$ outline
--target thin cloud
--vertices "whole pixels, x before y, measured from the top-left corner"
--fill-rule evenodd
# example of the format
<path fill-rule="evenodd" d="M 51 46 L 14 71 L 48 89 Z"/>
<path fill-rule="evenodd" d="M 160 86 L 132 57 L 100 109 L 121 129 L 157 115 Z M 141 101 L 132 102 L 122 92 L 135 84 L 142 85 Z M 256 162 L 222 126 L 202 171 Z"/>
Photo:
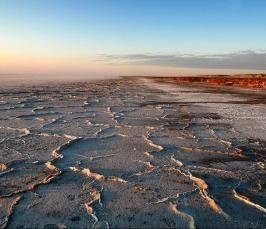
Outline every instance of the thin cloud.
<path fill-rule="evenodd" d="M 238 69 L 261 70 L 266 70 L 266 50 L 257 51 L 247 50 L 246 51 L 224 54 L 202 55 L 191 55 L 187 54 L 169 55 L 138 54 L 122 55 L 101 55 L 98 57 L 98 61 L 102 61 L 106 63 L 113 64 L 119 64 L 142 65 L 160 66 L 173 67 L 201 68 L 220 69 Z"/>

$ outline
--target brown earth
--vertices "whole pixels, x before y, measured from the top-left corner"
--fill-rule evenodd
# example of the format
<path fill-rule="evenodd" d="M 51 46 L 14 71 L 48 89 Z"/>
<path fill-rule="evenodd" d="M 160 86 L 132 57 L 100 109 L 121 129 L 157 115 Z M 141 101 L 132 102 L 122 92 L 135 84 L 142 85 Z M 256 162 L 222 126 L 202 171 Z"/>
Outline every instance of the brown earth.
<path fill-rule="evenodd" d="M 185 76 L 181 77 L 182 76 L 170 77 L 154 77 L 152 78 L 158 82 L 169 82 L 173 83 L 174 82 L 179 84 L 196 83 L 203 84 L 207 84 L 221 86 L 233 86 L 249 88 L 266 88 L 266 74 L 243 74 L 239 75 L 210 75 L 192 76 L 194 77 L 189 76 Z"/>

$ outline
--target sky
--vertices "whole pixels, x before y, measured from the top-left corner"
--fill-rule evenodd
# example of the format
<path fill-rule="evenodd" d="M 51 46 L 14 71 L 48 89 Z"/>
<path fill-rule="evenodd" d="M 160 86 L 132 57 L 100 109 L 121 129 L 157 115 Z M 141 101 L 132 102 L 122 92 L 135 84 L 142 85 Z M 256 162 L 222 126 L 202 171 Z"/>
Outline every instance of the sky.
<path fill-rule="evenodd" d="M 266 0 L 261 0 L 0 0 L 0 75 L 15 74 L 49 75 L 88 76 L 145 75 L 185 75 L 225 73 L 266 72 Z"/>

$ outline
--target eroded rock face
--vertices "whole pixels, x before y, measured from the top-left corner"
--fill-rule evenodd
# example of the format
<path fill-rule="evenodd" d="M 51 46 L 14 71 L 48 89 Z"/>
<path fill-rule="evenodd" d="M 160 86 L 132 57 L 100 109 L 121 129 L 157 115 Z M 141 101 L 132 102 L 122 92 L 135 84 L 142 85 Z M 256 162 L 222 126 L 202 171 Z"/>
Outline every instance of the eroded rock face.
<path fill-rule="evenodd" d="M 156 77 L 156 80 L 161 82 L 166 81 L 174 82 L 183 84 L 186 83 L 195 83 L 206 84 L 222 86 L 233 86 L 251 88 L 266 88 L 266 74 L 248 74 L 246 75 L 212 75 L 213 76 L 206 75 L 194 77 Z"/>
<path fill-rule="evenodd" d="M 265 227 L 266 185 L 265 159 L 266 137 L 265 106 L 259 102 L 266 96 L 260 90 L 257 104 L 246 103 L 250 96 L 210 91 L 205 88 L 195 88 L 159 83 L 152 79 L 139 78 L 102 81 L 94 83 L 81 83 L 6 89 L 0 89 L 0 159 L 0 227 L 15 228 L 114 228 L 142 227 L 203 228 L 236 228 Z"/>

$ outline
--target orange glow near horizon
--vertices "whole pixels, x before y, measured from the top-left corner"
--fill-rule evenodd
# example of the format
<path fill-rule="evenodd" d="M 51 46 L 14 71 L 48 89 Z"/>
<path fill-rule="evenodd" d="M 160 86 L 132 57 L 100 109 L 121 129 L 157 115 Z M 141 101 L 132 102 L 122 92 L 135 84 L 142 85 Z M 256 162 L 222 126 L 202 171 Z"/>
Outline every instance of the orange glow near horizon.
<path fill-rule="evenodd" d="M 24 54 L 20 53 L 12 54 L 3 52 L 0 56 L 0 74 L 31 74 L 74 75 L 82 75 L 90 77 L 97 76 L 109 76 L 132 75 L 160 75 L 164 76 L 185 75 L 215 74 L 225 74 L 252 73 L 260 72 L 262 71 L 227 69 L 211 69 L 189 68 L 168 67 L 156 66 L 134 65 L 129 65 L 108 64 L 96 61 L 92 58 L 66 57 L 60 56 Z"/>

